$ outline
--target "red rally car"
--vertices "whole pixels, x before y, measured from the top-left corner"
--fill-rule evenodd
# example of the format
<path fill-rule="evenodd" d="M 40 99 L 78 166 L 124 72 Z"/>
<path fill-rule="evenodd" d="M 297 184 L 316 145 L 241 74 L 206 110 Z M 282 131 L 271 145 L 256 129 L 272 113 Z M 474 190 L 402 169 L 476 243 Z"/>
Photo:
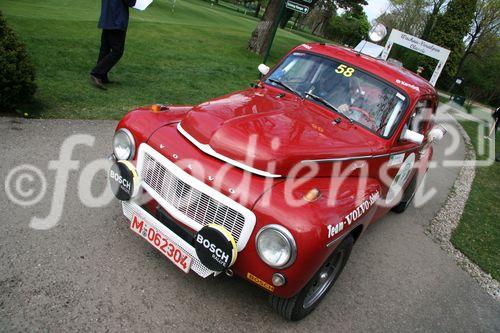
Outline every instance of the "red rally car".
<path fill-rule="evenodd" d="M 119 122 L 114 138 L 114 162 L 109 174 L 112 189 L 122 204 L 124 214 L 130 222 L 130 228 L 154 246 L 184 272 L 193 271 L 204 278 L 222 273 L 243 278 L 267 291 L 273 308 L 288 320 L 299 320 L 311 312 L 325 296 L 343 270 L 355 242 L 369 225 L 391 210 L 402 212 L 408 207 L 432 157 L 432 144 L 444 136 L 444 129 L 434 126 L 433 117 L 438 101 L 434 87 L 417 75 L 388 63 L 345 48 L 326 44 L 313 43 L 297 46 L 272 69 L 260 64 L 261 80 L 248 89 L 223 96 L 195 106 L 171 106 L 155 105 L 131 111 Z"/>

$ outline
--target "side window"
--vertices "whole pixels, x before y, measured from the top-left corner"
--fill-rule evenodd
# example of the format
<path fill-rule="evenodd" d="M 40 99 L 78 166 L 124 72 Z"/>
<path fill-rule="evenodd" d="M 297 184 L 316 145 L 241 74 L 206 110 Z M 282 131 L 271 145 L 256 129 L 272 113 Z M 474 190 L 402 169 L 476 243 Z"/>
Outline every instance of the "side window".
<path fill-rule="evenodd" d="M 421 134 L 425 134 L 429 129 L 432 116 L 433 104 L 431 100 L 422 100 L 417 103 L 414 112 L 410 118 L 407 125 L 409 129 L 416 132 Z"/>

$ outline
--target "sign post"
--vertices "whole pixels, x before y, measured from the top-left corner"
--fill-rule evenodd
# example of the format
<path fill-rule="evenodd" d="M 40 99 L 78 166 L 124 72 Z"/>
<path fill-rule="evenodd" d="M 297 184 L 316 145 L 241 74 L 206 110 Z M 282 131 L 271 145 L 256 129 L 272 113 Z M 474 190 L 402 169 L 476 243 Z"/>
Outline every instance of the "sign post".
<path fill-rule="evenodd" d="M 310 8 L 306 5 L 301 4 L 288 0 L 286 3 L 286 8 L 293 10 L 305 15 L 306 14 L 308 13 Z"/>

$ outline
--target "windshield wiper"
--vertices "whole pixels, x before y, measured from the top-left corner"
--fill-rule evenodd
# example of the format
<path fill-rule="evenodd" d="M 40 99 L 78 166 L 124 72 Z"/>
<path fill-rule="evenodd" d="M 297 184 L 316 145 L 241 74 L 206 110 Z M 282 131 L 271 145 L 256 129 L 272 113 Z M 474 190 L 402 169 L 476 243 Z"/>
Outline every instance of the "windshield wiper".
<path fill-rule="evenodd" d="M 330 103 L 325 99 L 321 97 L 308 92 L 306 92 L 305 95 L 306 97 L 310 97 L 315 100 L 323 104 L 331 109 L 336 112 L 342 115 L 346 118 L 352 123 L 353 121 L 347 114 L 341 111 Z"/>
<path fill-rule="evenodd" d="M 286 84 L 279 80 L 274 79 L 270 78 L 269 77 L 269 81 L 279 85 L 289 91 L 297 95 L 302 98 L 304 97 L 297 91 Z"/>

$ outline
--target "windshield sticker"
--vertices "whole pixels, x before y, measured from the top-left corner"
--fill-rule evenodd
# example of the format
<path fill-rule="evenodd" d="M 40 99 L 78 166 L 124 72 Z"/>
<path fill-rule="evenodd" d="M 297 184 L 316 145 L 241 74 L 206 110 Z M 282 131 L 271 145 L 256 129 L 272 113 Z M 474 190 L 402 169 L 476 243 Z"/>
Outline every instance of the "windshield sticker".
<path fill-rule="evenodd" d="M 396 97 L 398 97 L 400 100 L 405 101 L 406 98 L 401 94 L 399 93 L 398 94 L 397 92 Z"/>
<path fill-rule="evenodd" d="M 352 75 L 354 74 L 355 70 L 355 69 L 344 64 L 342 64 L 338 66 L 335 71 L 337 74 L 341 74 L 348 78 L 353 76 Z"/>
<path fill-rule="evenodd" d="M 397 79 L 396 78 L 396 83 L 403 86 L 407 87 L 416 91 L 420 92 L 420 91 L 419 87 L 416 86 L 407 82 Z"/>

